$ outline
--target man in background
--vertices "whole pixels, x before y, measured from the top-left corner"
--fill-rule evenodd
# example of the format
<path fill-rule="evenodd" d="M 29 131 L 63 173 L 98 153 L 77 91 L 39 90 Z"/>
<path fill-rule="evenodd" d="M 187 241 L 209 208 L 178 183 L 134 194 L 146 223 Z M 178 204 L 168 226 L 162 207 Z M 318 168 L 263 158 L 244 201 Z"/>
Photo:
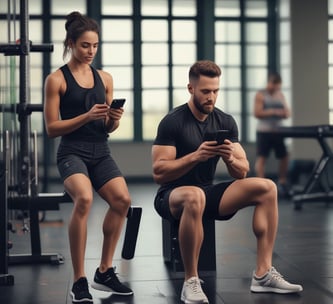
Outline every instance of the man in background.
<path fill-rule="evenodd" d="M 274 131 L 282 125 L 283 120 L 289 118 L 291 113 L 281 89 L 282 80 L 280 75 L 277 73 L 270 73 L 268 77 L 268 81 L 265 89 L 261 90 L 256 93 L 254 107 L 254 116 L 258 119 L 257 128 L 257 156 L 255 166 L 256 177 L 265 177 L 265 171 L 266 161 L 271 151 L 274 150 L 275 156 L 279 161 L 278 178 L 277 183 L 279 196 L 284 197 L 288 196 L 289 191 L 287 185 L 288 161 L 289 163 L 288 152 L 283 137 L 278 134 L 272 134 L 271 131 Z"/>

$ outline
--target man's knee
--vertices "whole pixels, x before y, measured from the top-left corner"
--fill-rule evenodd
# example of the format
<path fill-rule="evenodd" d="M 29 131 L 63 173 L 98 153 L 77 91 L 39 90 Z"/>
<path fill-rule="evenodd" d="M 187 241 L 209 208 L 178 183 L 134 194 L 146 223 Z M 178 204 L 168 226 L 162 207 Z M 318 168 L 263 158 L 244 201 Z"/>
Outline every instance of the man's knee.
<path fill-rule="evenodd" d="M 179 197 L 181 204 L 182 208 L 182 213 L 186 213 L 188 215 L 196 217 L 198 216 L 202 216 L 203 213 L 205 208 L 206 201 L 204 192 L 200 188 L 192 187 L 188 187 L 187 189 L 182 192 L 180 197 Z M 171 204 L 171 208 L 175 210 L 177 208 L 175 205 Z"/>
<path fill-rule="evenodd" d="M 205 196 L 202 190 L 200 189 L 194 189 L 187 192 L 184 198 L 184 210 L 190 214 L 194 216 L 198 215 L 202 215 L 203 212 L 205 207 Z"/>
<path fill-rule="evenodd" d="M 271 180 L 266 178 L 260 178 L 258 182 L 256 183 L 259 196 L 260 196 L 266 200 L 267 200 L 272 203 L 275 202 L 277 202 L 277 187 L 275 183 Z"/>
<path fill-rule="evenodd" d="M 259 178 L 259 181 L 257 183 L 260 188 L 260 190 L 266 193 L 270 193 L 275 191 L 276 193 L 276 185 L 271 179 L 265 178 Z"/>

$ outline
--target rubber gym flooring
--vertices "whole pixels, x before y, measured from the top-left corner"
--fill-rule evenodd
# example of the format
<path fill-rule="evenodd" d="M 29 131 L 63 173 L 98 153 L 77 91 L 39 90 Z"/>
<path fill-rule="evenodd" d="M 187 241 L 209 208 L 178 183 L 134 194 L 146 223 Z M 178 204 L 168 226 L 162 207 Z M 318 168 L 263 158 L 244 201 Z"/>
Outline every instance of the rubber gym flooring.
<path fill-rule="evenodd" d="M 254 294 L 249 291 L 251 275 L 255 265 L 256 255 L 256 243 L 251 228 L 253 207 L 242 210 L 231 220 L 226 222 L 216 222 L 216 243 L 217 265 L 216 272 L 202 273 L 201 277 L 204 281 L 203 288 L 211 303 L 222 304 L 323 304 L 333 303 L 333 206 L 323 203 L 304 203 L 302 210 L 295 210 L 292 202 L 284 200 L 279 202 L 279 227 L 273 259 L 273 264 L 289 281 L 302 284 L 305 291 L 298 294 L 287 295 L 267 294 Z M 153 199 L 157 186 L 149 183 L 137 184 L 128 184 L 134 205 L 141 206 L 143 211 L 135 255 L 132 260 L 121 259 L 122 237 L 119 243 L 115 257 L 115 265 L 122 281 L 127 282 L 134 292 L 134 296 L 126 297 L 117 296 L 91 289 L 95 304 L 123 303 L 138 304 L 166 304 L 181 303 L 179 299 L 183 281 L 181 273 L 175 273 L 167 268 L 162 257 L 162 243 L 161 220 L 153 208 Z M 67 234 L 67 226 L 72 204 L 63 204 L 59 211 L 47 211 L 45 219 L 40 225 L 41 232 L 42 250 L 46 253 L 61 253 L 66 259 L 61 265 L 39 264 L 9 265 L 9 274 L 13 275 L 15 282 L 13 286 L 0 286 L 0 304 L 56 304 L 71 303 L 69 292 L 73 282 Z M 89 219 L 88 238 L 86 256 L 86 273 L 90 281 L 99 262 L 102 238 L 101 227 L 106 204 L 97 195 Z M 14 245 L 9 254 L 25 254 L 30 252 L 30 235 L 22 231 L 22 221 L 15 220 L 13 224 L 18 232 L 8 234 Z"/>

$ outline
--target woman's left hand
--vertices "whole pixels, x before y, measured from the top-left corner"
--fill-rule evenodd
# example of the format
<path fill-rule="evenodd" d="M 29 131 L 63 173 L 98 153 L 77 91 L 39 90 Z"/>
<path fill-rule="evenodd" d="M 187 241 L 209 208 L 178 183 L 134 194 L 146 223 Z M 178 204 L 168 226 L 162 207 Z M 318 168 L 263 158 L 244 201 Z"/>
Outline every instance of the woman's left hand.
<path fill-rule="evenodd" d="M 123 108 L 116 109 L 112 108 L 111 107 L 108 111 L 108 116 L 111 121 L 119 121 L 121 118 L 123 114 L 124 110 Z"/>

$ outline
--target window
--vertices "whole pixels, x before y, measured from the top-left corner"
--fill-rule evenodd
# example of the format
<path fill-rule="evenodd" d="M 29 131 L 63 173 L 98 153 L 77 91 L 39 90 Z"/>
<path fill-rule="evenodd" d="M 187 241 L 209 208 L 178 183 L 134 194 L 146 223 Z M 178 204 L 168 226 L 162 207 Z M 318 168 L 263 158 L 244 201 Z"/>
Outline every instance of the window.
<path fill-rule="evenodd" d="M 329 15 L 328 28 L 328 35 L 329 33 L 328 42 L 328 57 L 329 55 L 328 61 L 329 59 L 328 65 L 329 85 L 329 120 L 330 124 L 333 124 L 333 0 L 328 0 L 328 11 Z"/>
<path fill-rule="evenodd" d="M 109 70 L 113 74 L 115 85 L 115 94 L 128 98 L 125 114 L 126 122 L 122 122 L 120 127 L 115 134 L 111 134 L 112 138 L 130 140 L 153 140 L 156 135 L 157 126 L 164 115 L 173 107 L 186 101 L 188 97 L 186 88 L 188 67 L 196 60 L 196 25 L 195 21 L 196 5 L 194 0 L 173 1 L 169 0 L 142 0 L 140 8 L 133 15 L 130 9 L 132 2 L 126 1 L 121 3 L 114 1 L 103 0 L 102 33 L 103 40 L 102 47 L 102 57 L 103 69 Z M 133 67 L 140 67 L 139 71 Z M 121 9 L 122 15 L 117 11 Z"/>
<path fill-rule="evenodd" d="M 269 5 L 273 5 L 270 1 L 262 0 L 248 0 L 244 1 L 234 0 L 215 0 L 215 60 L 222 68 L 222 78 L 220 98 L 218 104 L 226 111 L 234 116 L 239 127 L 241 140 L 251 142 L 255 140 L 256 120 L 253 115 L 253 107 L 255 92 L 266 85 L 267 75 L 269 67 L 269 63 L 270 50 L 267 43 L 272 39 L 268 34 L 268 24 L 271 22 L 268 16 Z M 276 57 L 272 60 L 276 63 Z"/>
<path fill-rule="evenodd" d="M 245 109 L 243 106 L 243 111 L 246 111 L 247 123 L 247 130 L 246 139 L 249 141 L 255 141 L 255 133 L 256 119 L 253 114 L 253 105 L 256 92 L 265 87 L 267 81 L 268 63 L 267 29 L 267 22 L 255 22 L 250 21 L 245 23 L 245 54 L 246 52 L 245 63 L 247 93 L 245 97 Z"/>
<path fill-rule="evenodd" d="M 133 47 L 132 43 L 133 39 L 133 21 L 127 18 L 122 18 L 118 19 L 103 19 L 101 25 L 102 34 L 100 51 L 102 55 L 102 59 L 103 69 L 112 75 L 114 84 L 114 98 L 126 98 L 125 111 L 120 125 L 117 131 L 110 134 L 110 139 L 132 140 L 134 135 L 133 114 L 133 105 L 134 101 L 133 92 Z M 124 10 L 124 6 L 116 7 Z"/>
<path fill-rule="evenodd" d="M 50 0 L 50 11 L 45 18 L 43 8 L 44 0 L 30 0 L 29 4 L 30 18 L 30 38 L 35 42 L 49 41 L 54 45 L 54 51 L 47 56 L 37 53 L 31 54 L 31 102 L 42 103 L 43 83 L 45 76 L 65 63 L 62 57 L 65 34 L 65 18 L 70 11 L 77 10 L 85 14 L 98 14 L 95 18 L 101 24 L 101 34 L 98 64 L 112 75 L 114 80 L 114 98 L 126 97 L 125 111 L 122 122 L 118 130 L 111 135 L 111 140 L 138 141 L 154 139 L 159 121 L 170 109 L 187 101 L 189 96 L 186 88 L 189 66 L 195 62 L 205 40 L 205 35 L 197 37 L 197 24 L 198 20 L 197 7 L 201 0 L 142 0 L 138 2 L 134 0 L 100 0 L 101 7 L 100 16 L 98 11 L 89 12 L 86 0 L 65 1 Z M 235 117 L 239 126 L 242 140 L 252 142 L 255 138 L 255 120 L 252 112 L 254 93 L 265 85 L 267 72 L 273 61 L 277 66 L 277 58 L 272 58 L 272 48 L 276 47 L 270 36 L 272 21 L 270 12 L 275 11 L 270 0 L 216 0 L 211 20 L 206 21 L 213 23 L 215 41 L 214 47 L 215 60 L 222 68 L 222 80 L 218 105 Z M 289 53 L 288 18 L 284 16 L 286 0 L 279 0 L 281 19 L 279 30 L 281 37 L 280 55 L 281 59 L 281 72 L 284 82 L 284 88 L 289 85 Z M 42 116 L 35 112 L 32 116 L 33 127 L 42 132 Z M 6 14 L 8 9 L 6 4 L 0 7 L 2 13 L 1 28 L 7 29 Z M 7 31 L 0 31 L 0 40 L 7 41 Z M 333 59 L 330 58 L 330 74 L 333 74 Z M 333 32 L 333 16 L 330 22 L 330 32 Z M 333 91 L 333 80 L 331 80 L 330 92 Z M 332 16 L 333 6 L 329 0 Z M 20 34 L 11 34 L 11 39 Z M 333 33 L 329 39 L 333 42 Z M 333 100 L 330 107 L 333 110 Z"/>
<path fill-rule="evenodd" d="M 224 21 L 220 20 L 215 23 L 216 42 L 215 49 L 215 61 L 222 68 L 221 87 L 217 104 L 220 107 L 237 118 L 238 124 L 240 123 L 241 103 L 241 35 L 240 22 L 234 21 Z"/>

